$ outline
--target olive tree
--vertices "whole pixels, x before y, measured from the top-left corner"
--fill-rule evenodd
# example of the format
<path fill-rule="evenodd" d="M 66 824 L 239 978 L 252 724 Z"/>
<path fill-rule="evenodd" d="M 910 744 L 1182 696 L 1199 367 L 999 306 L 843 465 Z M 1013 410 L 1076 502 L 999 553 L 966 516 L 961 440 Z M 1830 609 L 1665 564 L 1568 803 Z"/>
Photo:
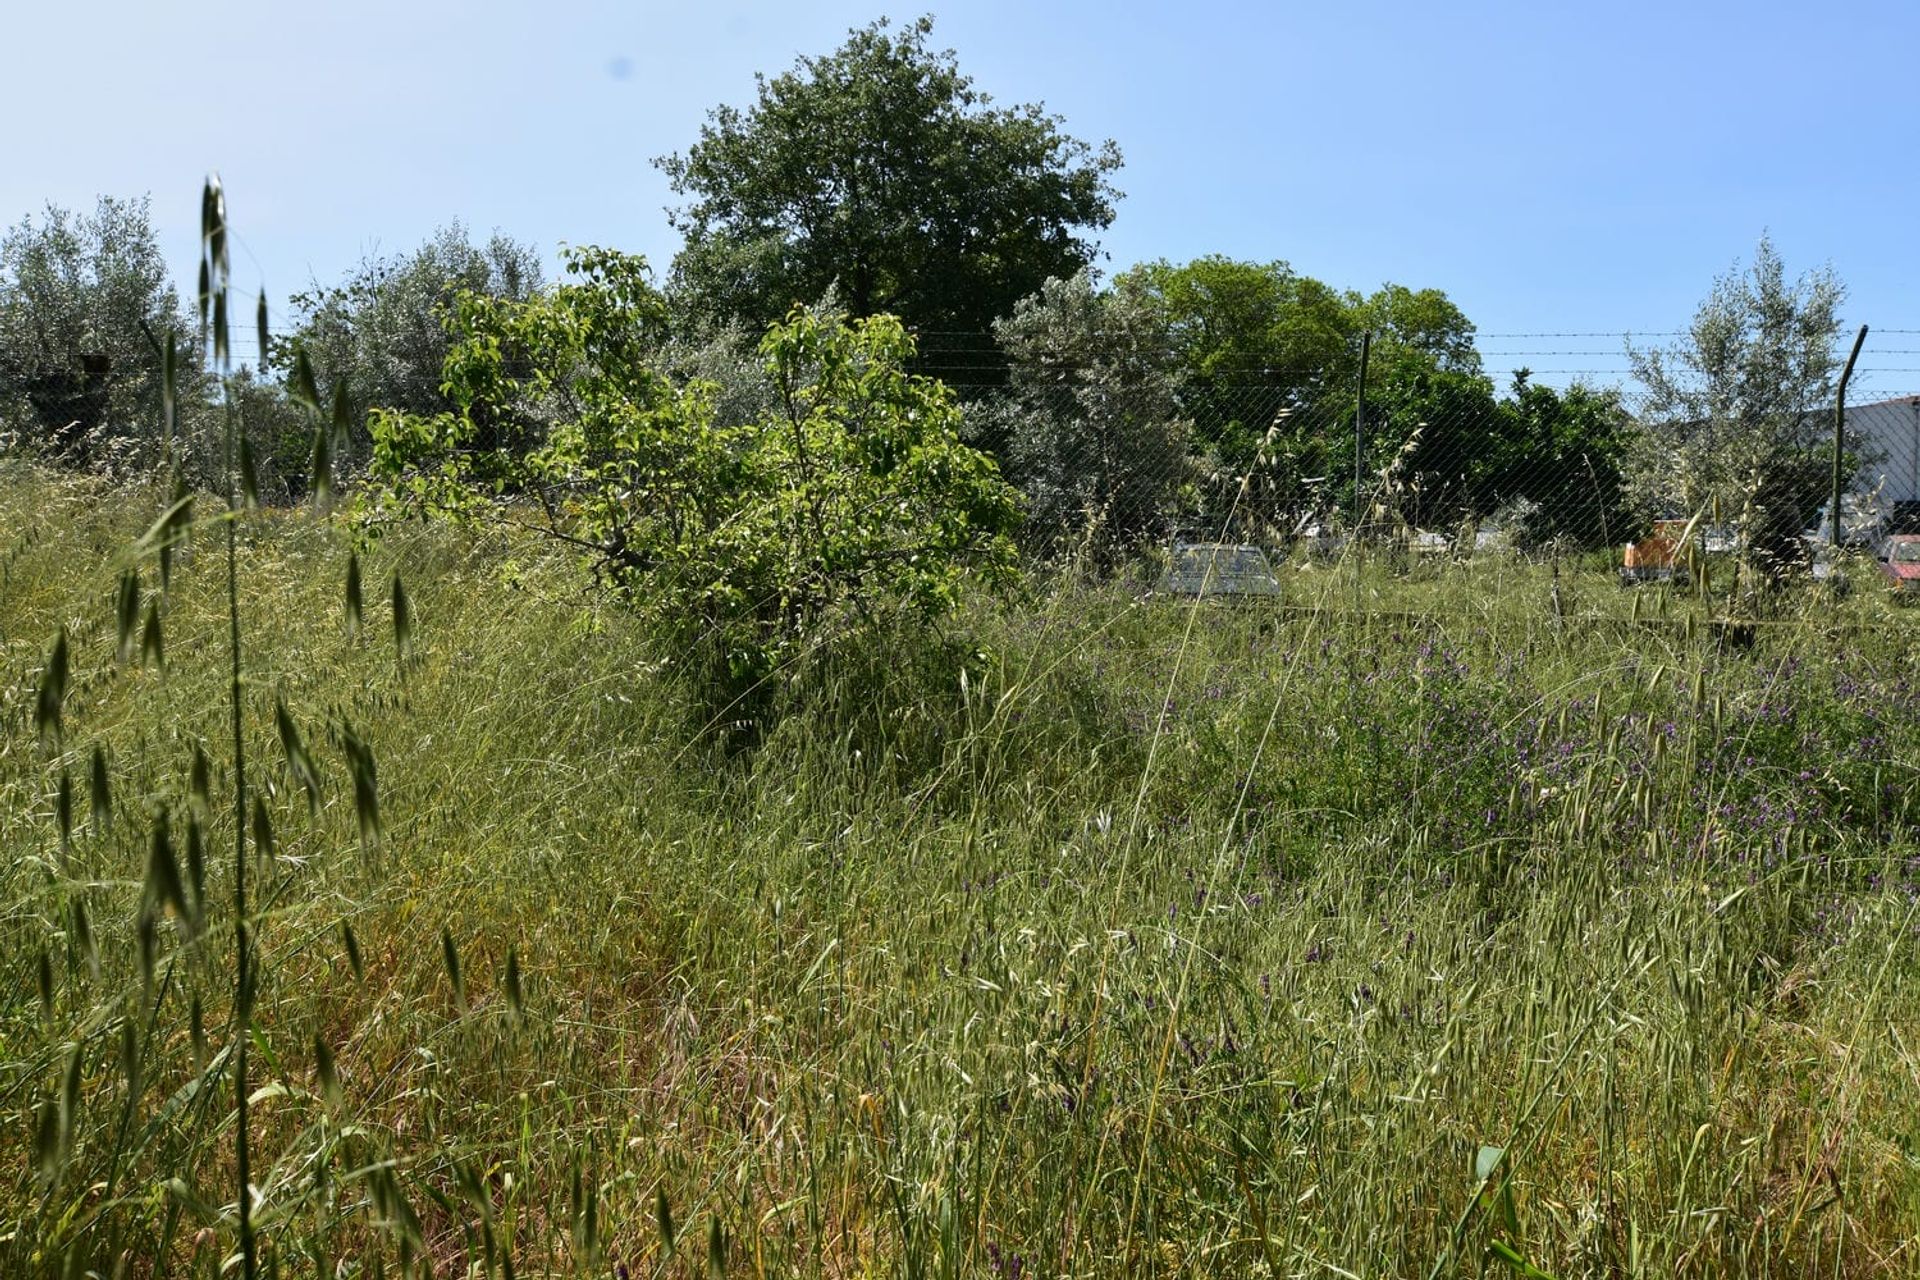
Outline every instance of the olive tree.
<path fill-rule="evenodd" d="M 375 407 L 429 415 L 452 407 L 441 388 L 445 362 L 452 343 L 447 331 L 456 297 L 465 292 L 522 302 L 537 294 L 543 282 L 538 252 L 498 232 L 477 245 L 459 222 L 443 227 L 410 255 L 369 257 L 339 284 L 313 287 L 291 299 L 297 316 L 293 332 L 278 347 L 279 362 L 291 370 L 293 351 L 303 349 L 322 388 L 344 382 L 353 429 L 336 464 L 350 468 L 365 460 L 368 447 L 364 425 Z"/>
<path fill-rule="evenodd" d="M 1784 262 L 1764 235 L 1749 266 L 1719 277 L 1679 341 L 1665 348 L 1629 349 L 1634 374 L 1646 389 L 1640 428 L 1630 444 L 1626 464 L 1627 494 L 1645 515 L 1718 513 L 1746 529 L 1750 546 L 1775 565 L 1791 557 L 1796 533 L 1808 524 L 1831 477 L 1830 424 L 1820 410 L 1832 399 L 1836 366 L 1834 346 L 1845 288 L 1828 266 L 1788 280 Z"/>
<path fill-rule="evenodd" d="M 26 218 L 0 238 L 0 424 L 37 453 L 64 464 L 96 470 L 125 471 L 156 465 L 162 452 L 159 427 L 164 343 L 174 334 L 178 355 L 176 380 L 185 409 L 191 411 L 205 394 L 190 334 L 194 330 L 170 284 L 145 199 L 101 198 L 90 215 L 49 205 L 38 222 Z"/>
<path fill-rule="evenodd" d="M 1174 352 L 1161 316 L 1137 281 L 1125 278 L 1103 291 L 1084 269 L 1065 279 L 1051 279 L 994 326 L 996 337 L 1009 358 L 1007 390 L 976 410 L 975 436 L 997 444 L 1031 506 L 1030 527 L 1037 548 L 1046 552 L 1067 545 L 1086 545 L 1103 565 L 1163 532 L 1173 514 L 1174 496 L 1187 476 L 1187 427 L 1175 401 Z"/>

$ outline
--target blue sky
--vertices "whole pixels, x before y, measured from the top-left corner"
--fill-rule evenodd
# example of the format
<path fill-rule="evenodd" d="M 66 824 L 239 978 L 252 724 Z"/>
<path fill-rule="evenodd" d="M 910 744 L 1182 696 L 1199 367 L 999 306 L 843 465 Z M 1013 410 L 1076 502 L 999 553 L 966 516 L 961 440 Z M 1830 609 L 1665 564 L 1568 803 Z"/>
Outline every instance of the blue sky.
<path fill-rule="evenodd" d="M 876 16 L 936 15 L 936 43 L 953 47 L 979 86 L 1005 102 L 1042 101 L 1086 140 L 1115 139 L 1125 155 L 1119 218 L 1103 238 L 1110 270 L 1153 257 L 1279 258 L 1339 286 L 1370 288 L 1386 280 L 1445 289 L 1480 327 L 1489 370 L 1620 370 L 1619 337 L 1505 337 L 1678 329 L 1707 289 L 1769 230 L 1792 271 L 1829 261 L 1849 287 L 1848 324 L 1873 323 L 1860 390 L 1888 394 L 1920 389 L 1920 331 L 1920 307 L 1920 4 L 1870 0 L 1830 11 L 1788 3 L 1551 3 L 1021 4 L 982 0 L 888 9 L 867 3 L 372 3 L 72 2 L 11 13 L 0 108 L 9 124 L 0 175 L 0 219 L 11 224 L 47 203 L 89 207 L 97 193 L 152 194 L 157 223 L 183 283 L 191 278 L 200 175 L 221 171 L 241 245 L 235 283 L 278 300 L 312 280 L 335 281 L 369 251 L 405 251 L 453 217 L 539 244 L 604 243 L 642 252 L 663 270 L 677 243 L 662 209 L 674 199 L 649 159 L 687 146 L 711 105 L 751 101 L 754 71 L 779 72 Z"/>

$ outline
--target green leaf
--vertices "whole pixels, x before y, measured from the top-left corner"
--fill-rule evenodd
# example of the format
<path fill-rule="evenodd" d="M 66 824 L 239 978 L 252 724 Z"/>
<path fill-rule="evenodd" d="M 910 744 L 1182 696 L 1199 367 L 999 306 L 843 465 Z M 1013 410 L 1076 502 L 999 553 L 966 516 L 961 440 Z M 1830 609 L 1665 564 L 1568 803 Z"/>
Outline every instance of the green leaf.
<path fill-rule="evenodd" d="M 63 1140 L 60 1109 L 54 1098 L 46 1098 L 36 1111 L 34 1130 L 35 1167 L 41 1181 L 49 1184 L 56 1181 L 64 1165 Z"/>
<path fill-rule="evenodd" d="M 129 1098 L 137 1099 L 143 1091 L 143 1075 L 142 1048 L 139 1030 L 133 1018 L 122 1020 L 119 1064 Z"/>
<path fill-rule="evenodd" d="M 74 936 L 80 951 L 87 962 L 90 973 L 98 980 L 99 966 L 97 944 L 92 931 L 84 897 L 75 896 L 71 904 L 70 913 Z"/>
<path fill-rule="evenodd" d="M 210 792 L 211 782 L 211 765 L 203 747 L 196 743 L 190 773 L 190 799 L 203 820 L 210 820 L 212 809 Z"/>
<path fill-rule="evenodd" d="M 177 918 L 190 922 L 192 917 L 189 911 L 180 871 L 171 840 L 169 818 L 164 809 L 156 815 L 149 850 L 149 856 L 143 893 L 146 901 L 150 906 L 172 911 Z"/>
<path fill-rule="evenodd" d="M 128 568 L 120 577 L 116 597 L 116 658 L 124 664 L 131 656 L 139 625 L 141 593 L 138 569 Z"/>
<path fill-rule="evenodd" d="M 1502 1262 L 1530 1280 L 1555 1280 L 1552 1274 L 1532 1264 L 1510 1244 L 1503 1240 L 1495 1239 L 1489 1245 L 1489 1254 Z"/>
<path fill-rule="evenodd" d="M 344 376 L 334 382 L 331 415 L 334 448 L 337 452 L 345 449 L 350 438 L 350 430 L 352 423 L 352 412 L 349 381 Z"/>
<path fill-rule="evenodd" d="M 63 1162 L 70 1153 L 80 1118 L 83 1048 L 76 1044 L 71 1047 L 63 1076 L 60 1103 L 60 1136 L 61 1158 Z"/>
<path fill-rule="evenodd" d="M 656 1222 L 661 1238 L 665 1255 L 671 1259 L 675 1249 L 675 1228 L 667 1193 L 663 1185 L 657 1190 L 655 1200 L 655 1212 Z"/>
<path fill-rule="evenodd" d="M 296 346 L 290 381 L 290 393 L 293 399 L 312 413 L 317 414 L 321 411 L 320 397 L 310 359 L 304 346 Z"/>
<path fill-rule="evenodd" d="M 263 370 L 267 367 L 270 348 L 270 337 L 266 294 L 263 288 L 257 296 L 256 316 L 257 368 Z"/>
<path fill-rule="evenodd" d="M 271 861 L 276 853 L 274 832 L 270 816 L 263 798 L 257 794 L 253 797 L 252 812 L 252 836 L 257 857 L 265 861 Z"/>
<path fill-rule="evenodd" d="M 326 424 L 317 422 L 314 430 L 310 474 L 310 485 L 316 501 L 324 505 L 333 495 L 332 435 Z"/>
<path fill-rule="evenodd" d="M 453 990 L 456 1006 L 464 1013 L 467 1005 L 464 983 L 457 949 L 449 929 L 443 927 L 441 938 L 443 962 Z"/>
<path fill-rule="evenodd" d="M 505 978 L 505 987 L 510 1008 L 517 1019 L 524 1015 L 524 999 L 521 974 L 516 948 L 510 946 L 506 963 Z"/>
<path fill-rule="evenodd" d="M 141 663 L 156 670 L 165 670 L 165 651 L 164 636 L 159 609 L 159 600 L 155 598 L 149 601 L 141 639 Z"/>
<path fill-rule="evenodd" d="M 204 340 L 209 317 L 208 313 L 212 295 L 211 272 L 210 265 L 203 254 L 199 264 L 198 275 L 197 304 L 198 320 L 202 341 Z"/>
<path fill-rule="evenodd" d="M 378 802 L 375 761 L 371 748 L 364 743 L 349 723 L 343 726 L 343 750 L 346 755 L 353 784 L 356 815 L 363 849 L 370 849 L 379 842 L 381 829 Z"/>
<path fill-rule="evenodd" d="M 161 590 L 165 592 L 170 584 L 171 550 L 184 541 L 191 529 L 194 500 L 192 495 L 185 491 L 183 481 L 179 483 L 173 501 L 156 519 L 135 545 L 135 551 L 139 554 L 158 552 Z"/>
<path fill-rule="evenodd" d="M 213 320 L 212 324 L 213 362 L 217 368 L 224 370 L 230 365 L 230 338 L 228 312 L 228 293 L 223 281 L 216 286 L 213 298 Z"/>
<path fill-rule="evenodd" d="M 316 1074 L 322 1096 L 329 1105 L 338 1107 L 342 1093 L 331 1048 L 323 1037 L 315 1033 L 313 1044 Z"/>
<path fill-rule="evenodd" d="M 240 497 L 243 509 L 254 510 L 260 508 L 258 477 L 254 454 L 249 438 L 242 432 L 239 441 Z"/>
<path fill-rule="evenodd" d="M 190 1041 L 196 1066 L 196 1071 L 204 1075 L 209 1062 L 209 1045 L 205 1030 L 203 1008 L 200 996 L 197 992 L 192 995 L 190 1003 Z"/>

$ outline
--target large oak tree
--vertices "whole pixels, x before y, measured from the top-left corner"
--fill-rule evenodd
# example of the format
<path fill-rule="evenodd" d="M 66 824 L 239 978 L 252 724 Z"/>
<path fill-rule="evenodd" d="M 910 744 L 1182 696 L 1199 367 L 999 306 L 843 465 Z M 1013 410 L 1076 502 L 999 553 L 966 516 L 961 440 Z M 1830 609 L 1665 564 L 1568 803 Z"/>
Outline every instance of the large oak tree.
<path fill-rule="evenodd" d="M 1051 277 L 1068 278 L 1094 258 L 1092 234 L 1111 224 L 1117 193 L 1107 179 L 1121 161 L 1111 141 L 1097 148 L 1072 137 L 1038 104 L 998 107 L 959 70 L 953 53 L 929 48 L 930 18 L 894 30 L 883 20 L 852 32 L 845 44 L 827 56 L 802 58 L 791 72 L 758 79 L 757 101 L 749 108 L 717 107 L 687 152 L 656 161 L 688 202 L 672 215 L 686 242 L 673 264 L 672 287 L 683 304 L 704 317 L 762 326 L 832 290 L 853 316 L 892 312 L 921 335 L 923 360 L 954 381 L 992 380 L 990 325 Z"/>

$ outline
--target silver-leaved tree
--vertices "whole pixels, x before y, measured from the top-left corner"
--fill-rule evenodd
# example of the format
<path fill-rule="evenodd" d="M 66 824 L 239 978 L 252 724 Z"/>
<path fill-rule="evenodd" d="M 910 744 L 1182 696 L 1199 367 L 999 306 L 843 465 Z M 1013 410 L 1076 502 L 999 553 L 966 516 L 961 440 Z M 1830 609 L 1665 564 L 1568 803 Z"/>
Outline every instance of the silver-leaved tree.
<path fill-rule="evenodd" d="M 1626 465 L 1627 495 L 1646 517 L 1700 515 L 1738 525 L 1757 561 L 1771 572 L 1792 561 L 1797 532 L 1810 524 L 1832 475 L 1830 423 L 1821 411 L 1831 403 L 1836 365 L 1834 346 L 1845 288 L 1829 266 L 1810 271 L 1789 282 L 1784 262 L 1764 235 L 1749 266 L 1719 277 L 1681 339 L 1665 348 L 1628 348 L 1633 371 L 1646 390 L 1641 428 L 1630 446 Z"/>

